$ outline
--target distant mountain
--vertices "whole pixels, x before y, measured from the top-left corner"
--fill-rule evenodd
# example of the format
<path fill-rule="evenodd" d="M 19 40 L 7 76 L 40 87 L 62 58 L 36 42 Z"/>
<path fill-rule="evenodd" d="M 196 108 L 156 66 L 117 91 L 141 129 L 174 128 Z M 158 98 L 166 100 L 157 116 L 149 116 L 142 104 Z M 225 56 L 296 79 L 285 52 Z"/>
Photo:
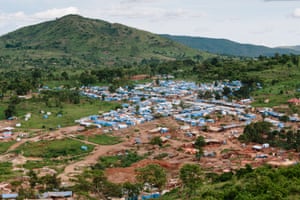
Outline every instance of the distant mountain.
<path fill-rule="evenodd" d="M 278 48 L 291 49 L 296 51 L 300 51 L 300 45 L 296 45 L 298 46 L 286 46 L 280 47 Z"/>
<path fill-rule="evenodd" d="M 0 37 L 0 66 L 29 66 L 50 65 L 63 66 L 68 65 L 72 66 L 111 65 L 122 65 L 136 63 L 140 62 L 144 59 L 175 60 L 176 59 L 191 58 L 196 56 L 202 58 L 209 54 L 193 49 L 169 39 L 144 31 L 119 24 L 113 24 L 100 20 L 86 18 L 76 15 L 68 15 L 58 19 L 26 27 L 20 29 Z"/>
<path fill-rule="evenodd" d="M 176 36 L 164 34 L 160 36 L 179 42 L 192 48 L 216 54 L 236 56 L 251 57 L 257 57 L 261 55 L 266 56 L 271 56 L 276 53 L 283 54 L 300 54 L 300 50 L 299 46 L 293 49 L 283 48 L 271 48 L 264 46 L 237 43 L 226 39 L 217 39 L 201 37 L 180 36 Z"/>

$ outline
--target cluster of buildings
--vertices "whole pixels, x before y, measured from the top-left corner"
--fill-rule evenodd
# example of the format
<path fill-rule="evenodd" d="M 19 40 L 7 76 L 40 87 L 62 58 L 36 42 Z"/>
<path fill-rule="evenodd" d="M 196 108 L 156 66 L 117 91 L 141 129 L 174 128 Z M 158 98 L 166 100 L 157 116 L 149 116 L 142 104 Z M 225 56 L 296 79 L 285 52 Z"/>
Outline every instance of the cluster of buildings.
<path fill-rule="evenodd" d="M 49 200 L 74 200 L 73 196 L 73 192 L 71 191 L 61 191 L 59 192 L 46 192 L 41 194 L 37 196 L 36 200 L 40 199 Z M 6 194 L 2 194 L 0 195 L 0 199 L 4 199 L 15 200 L 20 198 L 18 193 L 10 193 Z M 33 199 L 32 199 L 30 200 L 35 200 Z"/>
<path fill-rule="evenodd" d="M 164 117 L 171 116 L 177 120 L 193 126 L 198 126 L 202 127 L 207 126 L 216 131 L 220 131 L 228 129 L 247 125 L 256 119 L 257 113 L 250 113 L 252 99 L 245 99 L 235 102 L 229 102 L 227 97 L 222 94 L 226 86 L 232 92 L 239 90 L 243 86 L 240 81 L 204 83 L 197 84 L 193 82 L 168 80 L 163 80 L 156 83 L 137 84 L 132 88 L 124 87 L 120 87 L 113 93 L 109 92 L 109 87 L 81 87 L 81 95 L 106 101 L 112 101 L 127 102 L 122 104 L 122 108 L 105 113 L 76 120 L 80 124 L 86 126 L 95 125 L 99 127 L 111 127 L 115 129 L 120 129 L 153 120 L 157 117 Z M 259 110 L 261 115 L 265 116 L 264 120 L 269 122 L 279 128 L 285 128 L 285 123 L 279 120 L 285 114 L 276 112 L 269 108 Z M 239 123 L 228 124 L 217 127 L 213 127 L 216 121 L 209 116 L 216 113 L 222 116 L 230 115 L 236 117 L 239 121 Z M 211 98 L 207 99 L 199 98 L 200 95 L 206 92 L 216 93 L 220 94 L 220 99 Z M 289 121 L 294 122 L 300 121 L 299 116 L 288 116 Z"/>
<path fill-rule="evenodd" d="M 108 91 L 108 87 L 81 87 L 81 95 L 106 101 L 118 101 L 127 102 L 122 104 L 122 108 L 98 115 L 90 116 L 75 121 L 84 126 L 89 126 L 94 125 L 100 127 L 111 127 L 117 129 L 127 128 L 127 127 L 153 120 L 157 117 L 164 117 L 171 116 L 178 120 L 194 126 L 204 126 L 215 123 L 214 119 L 209 118 L 209 114 L 217 112 L 223 115 L 231 115 L 238 116 L 240 120 L 249 123 L 255 118 L 256 115 L 246 114 L 245 109 L 250 107 L 249 105 L 241 103 L 234 103 L 223 100 L 206 100 L 197 98 L 199 93 L 203 93 L 207 91 L 212 92 L 218 92 L 222 94 L 224 88 L 227 87 L 232 91 L 238 90 L 242 85 L 240 81 L 224 82 L 218 82 L 206 84 L 197 84 L 193 82 L 179 81 L 170 81 L 160 81 L 159 85 L 154 83 L 140 84 L 136 85 L 132 90 L 126 87 L 117 89 L 113 94 Z M 229 126 L 231 127 L 237 126 L 233 124 Z"/>
<path fill-rule="evenodd" d="M 285 127 L 286 126 L 285 124 L 282 120 L 283 117 L 286 116 L 286 119 L 284 121 L 289 122 L 299 122 L 300 120 L 300 119 L 297 115 L 289 116 L 288 116 L 284 113 L 275 112 L 273 109 L 269 108 L 264 108 L 258 111 L 264 116 L 264 121 L 270 122 L 274 126 L 279 128 L 280 129 Z"/>

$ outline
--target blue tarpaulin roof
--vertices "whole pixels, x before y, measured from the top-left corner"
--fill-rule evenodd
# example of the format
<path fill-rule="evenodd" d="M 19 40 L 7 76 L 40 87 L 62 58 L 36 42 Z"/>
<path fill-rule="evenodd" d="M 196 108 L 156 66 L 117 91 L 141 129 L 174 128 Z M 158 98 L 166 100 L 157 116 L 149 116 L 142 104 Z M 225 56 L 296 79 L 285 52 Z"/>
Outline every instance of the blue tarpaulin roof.
<path fill-rule="evenodd" d="M 160 194 L 151 194 L 149 195 L 144 195 L 142 196 L 142 200 L 151 199 L 155 198 L 159 198 L 160 196 Z"/>
<path fill-rule="evenodd" d="M 2 194 L 1 197 L 3 199 L 14 199 L 18 197 L 18 194 L 16 193 L 14 194 Z"/>

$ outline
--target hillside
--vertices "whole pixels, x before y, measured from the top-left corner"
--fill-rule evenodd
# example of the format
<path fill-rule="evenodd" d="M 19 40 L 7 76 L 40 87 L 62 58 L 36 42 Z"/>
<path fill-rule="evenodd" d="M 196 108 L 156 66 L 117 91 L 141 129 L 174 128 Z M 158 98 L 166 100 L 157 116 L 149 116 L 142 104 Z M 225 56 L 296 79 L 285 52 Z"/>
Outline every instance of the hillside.
<path fill-rule="evenodd" d="M 31 26 L 25 27 L 0 37 L 1 66 L 46 65 L 53 65 L 54 63 L 59 66 L 73 65 L 82 65 L 86 66 L 95 65 L 121 65 L 130 64 L 135 62 L 139 63 L 141 60 L 146 59 L 172 60 L 193 57 L 199 54 L 202 57 L 208 54 L 190 48 L 178 43 L 151 33 L 139 30 L 119 24 L 113 24 L 99 20 L 86 18 L 76 15 L 69 15 L 58 19 Z"/>
<path fill-rule="evenodd" d="M 300 51 L 300 45 L 296 45 L 298 46 L 284 46 L 279 48 L 282 48 L 287 49 L 291 49 L 296 51 Z"/>
<path fill-rule="evenodd" d="M 276 53 L 283 54 L 300 54 L 299 49 L 277 48 L 271 48 L 264 46 L 255 45 L 247 44 L 243 44 L 224 39 L 216 39 L 201 37 L 180 36 L 164 35 L 160 35 L 166 38 L 179 42 L 192 48 L 216 54 L 236 56 L 251 57 L 257 57 L 261 55 L 266 56 L 271 56 Z"/>

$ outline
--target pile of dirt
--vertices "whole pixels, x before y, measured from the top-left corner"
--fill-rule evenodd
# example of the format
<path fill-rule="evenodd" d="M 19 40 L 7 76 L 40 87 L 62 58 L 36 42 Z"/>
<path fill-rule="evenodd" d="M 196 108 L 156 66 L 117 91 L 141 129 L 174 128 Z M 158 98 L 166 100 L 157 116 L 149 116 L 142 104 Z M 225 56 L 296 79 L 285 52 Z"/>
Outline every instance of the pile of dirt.
<path fill-rule="evenodd" d="M 134 164 L 129 167 L 125 168 L 109 168 L 105 170 L 105 174 L 108 180 L 109 181 L 115 183 L 120 183 L 129 182 L 133 183 L 137 180 L 135 180 L 136 173 L 136 169 L 144 167 L 150 164 L 157 164 L 164 168 L 169 172 L 169 171 L 178 170 L 179 168 L 179 164 L 175 163 L 170 163 L 165 161 L 155 160 L 143 160 Z"/>

